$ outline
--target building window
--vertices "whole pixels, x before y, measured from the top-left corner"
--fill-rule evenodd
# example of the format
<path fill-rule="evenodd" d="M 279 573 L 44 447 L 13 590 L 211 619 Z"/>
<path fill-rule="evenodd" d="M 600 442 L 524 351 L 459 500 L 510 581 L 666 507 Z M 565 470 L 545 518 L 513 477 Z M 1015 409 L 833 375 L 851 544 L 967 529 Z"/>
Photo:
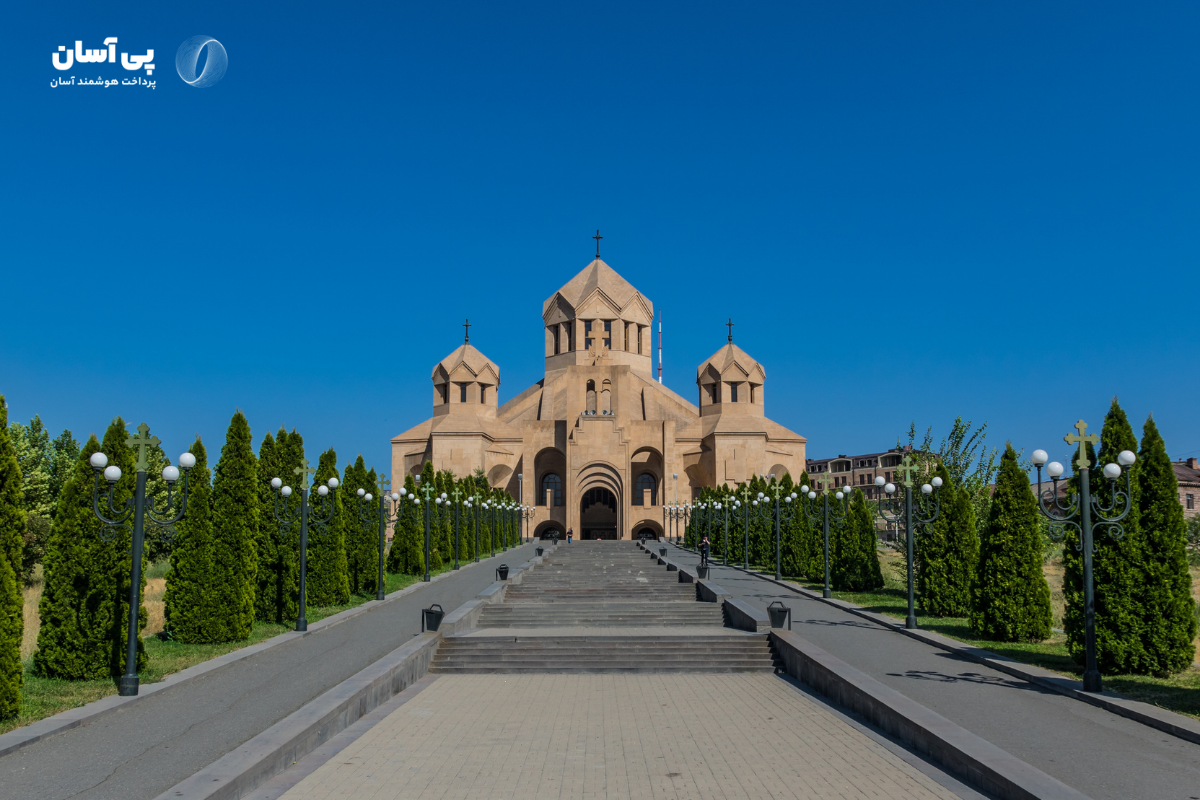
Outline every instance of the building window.
<path fill-rule="evenodd" d="M 611 321 L 606 320 L 603 324 L 604 326 L 604 334 L 605 334 L 603 343 L 606 349 L 611 349 Z"/>
<path fill-rule="evenodd" d="M 448 403 L 448 384 L 442 384 L 437 386 L 437 389 L 441 403 L 444 404 Z"/>
<path fill-rule="evenodd" d="M 553 331 L 553 353 L 558 354 L 562 352 L 560 349 L 560 330 L 557 324 L 555 325 Z"/>
<path fill-rule="evenodd" d="M 460 403 L 467 403 L 467 391 L 468 383 L 460 383 L 459 385 Z"/>
<path fill-rule="evenodd" d="M 734 403 L 738 402 L 738 388 L 736 383 L 730 383 L 730 401 Z"/>
<path fill-rule="evenodd" d="M 756 394 L 756 388 L 752 384 L 750 387 L 750 395 L 749 402 L 752 404 L 756 403 L 757 399 Z"/>
<path fill-rule="evenodd" d="M 656 505 L 656 479 L 651 473 L 644 473 L 637 477 L 635 485 L 635 492 L 632 505 L 643 505 L 643 495 L 646 490 L 650 490 L 650 505 Z"/>
<path fill-rule="evenodd" d="M 1194 498 L 1193 494 L 1186 494 L 1186 509 L 1190 510 L 1194 509 Z"/>
<path fill-rule="evenodd" d="M 480 391 L 480 400 L 481 404 L 486 402 L 486 393 L 487 387 L 482 385 L 481 384 Z"/>
<path fill-rule="evenodd" d="M 642 326 L 638 325 L 637 328 L 637 354 L 643 354 L 642 341 Z"/>
<path fill-rule="evenodd" d="M 590 337 L 592 328 L 592 321 L 585 321 L 584 326 L 584 332 L 585 336 L 584 349 L 586 350 L 591 348 L 592 341 Z"/>
<path fill-rule="evenodd" d="M 585 410 L 588 415 L 595 415 L 597 408 L 597 400 L 594 380 L 589 380 L 586 384 L 586 403 Z"/>
<path fill-rule="evenodd" d="M 553 492 L 551 500 L 553 506 L 560 506 L 563 504 L 562 495 L 562 480 L 557 474 L 549 473 L 543 476 L 541 486 L 542 490 L 537 500 L 537 505 L 546 505 L 547 492 Z"/>

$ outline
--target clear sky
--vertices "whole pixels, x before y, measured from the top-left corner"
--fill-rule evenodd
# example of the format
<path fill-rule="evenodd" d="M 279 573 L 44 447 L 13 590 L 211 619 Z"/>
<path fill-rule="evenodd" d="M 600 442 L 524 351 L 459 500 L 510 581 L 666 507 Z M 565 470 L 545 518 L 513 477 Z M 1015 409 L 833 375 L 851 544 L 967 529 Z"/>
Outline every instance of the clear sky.
<path fill-rule="evenodd" d="M 765 365 L 767 414 L 808 438 L 810 458 L 892 447 L 911 421 L 942 434 L 956 415 L 989 423 L 993 442 L 1066 455 L 1062 438 L 1080 416 L 1097 426 L 1117 393 L 1137 427 L 1153 411 L 1173 456 L 1200 455 L 1197 292 L 1199 7 L 1195 2 L 835 3 L 247 3 L 91 2 L 6 5 L 0 145 L 0 385 L 15 421 L 39 414 L 53 431 L 101 432 L 114 415 L 149 423 L 173 457 L 199 432 L 215 457 L 234 409 L 246 411 L 256 439 L 285 423 L 303 433 L 310 453 L 328 446 L 388 469 L 389 438 L 429 416 L 432 366 L 461 342 L 463 318 L 472 319 L 471 341 L 502 367 L 501 402 L 543 375 L 541 303 L 589 262 L 599 227 L 604 259 L 665 312 L 665 383 L 694 400 L 696 365 L 722 345 L 732 316 L 736 342 Z M 53 68 L 58 45 L 98 48 L 112 35 L 132 56 L 153 48 L 156 86 L 50 86 L 57 77 L 128 79 L 121 63 Z M 204 90 L 187 86 L 174 70 L 176 48 L 198 33 L 217 38 L 229 53 L 226 77 Z"/>

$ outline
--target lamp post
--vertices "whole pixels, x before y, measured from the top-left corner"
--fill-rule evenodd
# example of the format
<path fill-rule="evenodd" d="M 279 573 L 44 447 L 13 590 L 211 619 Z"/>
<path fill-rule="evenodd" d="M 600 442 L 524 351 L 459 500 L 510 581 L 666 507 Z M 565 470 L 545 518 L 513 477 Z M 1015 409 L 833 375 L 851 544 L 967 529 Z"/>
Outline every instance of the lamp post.
<path fill-rule="evenodd" d="M 482 508 L 486 511 L 490 511 L 489 541 L 491 557 L 495 557 L 496 521 L 496 502 L 493 498 L 492 500 L 487 500 L 482 503 Z"/>
<path fill-rule="evenodd" d="M 1035 450 L 1031 458 L 1037 469 L 1039 510 L 1049 521 L 1050 537 L 1056 540 L 1064 539 L 1069 527 L 1080 536 L 1074 547 L 1082 552 L 1085 607 L 1085 642 L 1086 662 L 1083 677 L 1084 691 L 1102 692 L 1102 679 L 1099 671 L 1096 647 L 1093 574 L 1094 530 L 1098 527 L 1107 528 L 1107 535 L 1114 540 L 1120 540 L 1125 535 L 1120 522 L 1127 517 L 1131 509 L 1131 477 L 1129 468 L 1136 462 L 1136 454 L 1126 449 L 1117 455 L 1118 464 L 1109 463 L 1102 468 L 1103 475 L 1108 481 L 1112 499 L 1107 505 L 1099 498 L 1091 494 L 1090 475 L 1091 460 L 1087 458 L 1086 447 L 1087 443 L 1098 444 L 1100 440 L 1096 434 L 1086 434 L 1087 424 L 1081 420 L 1074 425 L 1078 434 L 1069 434 L 1063 439 L 1069 444 L 1079 446 L 1075 464 L 1080 493 L 1064 502 L 1058 493 L 1058 483 L 1063 472 L 1063 465 L 1057 462 L 1046 464 L 1047 454 L 1044 450 Z M 1041 468 L 1044 464 L 1052 481 L 1052 488 L 1042 492 Z M 1122 472 L 1122 467 L 1126 467 L 1124 491 L 1118 488 L 1117 481 Z"/>
<path fill-rule="evenodd" d="M 306 608 L 306 579 L 308 531 L 310 522 L 327 533 L 326 525 L 331 521 L 336 507 L 336 489 L 339 484 L 337 477 L 331 477 L 326 483 L 317 487 L 317 493 L 320 498 L 318 512 L 314 516 L 309 501 L 309 479 L 316 473 L 316 469 L 309 466 L 307 459 L 302 459 L 299 466 L 293 470 L 300 482 L 300 507 L 291 511 L 287 507 L 287 500 L 292 494 L 292 488 L 283 484 L 282 479 L 275 477 L 269 482 L 276 494 L 274 512 L 282 532 L 300 520 L 300 555 L 298 617 L 296 631 L 307 631 Z"/>
<path fill-rule="evenodd" d="M 429 485 L 422 487 L 420 476 L 415 477 L 418 493 L 425 495 L 423 501 L 414 496 L 414 503 L 422 504 L 424 515 L 424 565 L 425 569 L 424 582 L 431 582 L 430 567 L 430 535 L 430 516 L 431 512 L 430 501 L 434 499 L 436 489 Z M 437 505 L 440 505 L 440 496 L 438 499 Z"/>
<path fill-rule="evenodd" d="M 905 624 L 907 629 L 917 628 L 914 609 L 914 541 L 917 526 L 930 524 L 936 520 L 940 507 L 940 489 L 943 482 L 940 477 L 934 477 L 931 482 L 920 485 L 922 497 L 918 499 L 918 507 L 914 513 L 913 491 L 914 483 L 913 477 L 916 467 L 910 455 L 905 455 L 896 474 L 904 476 L 900 483 L 904 487 L 905 501 L 903 517 L 899 511 L 889 515 L 885 509 L 883 497 L 877 500 L 880 513 L 884 519 L 898 524 L 903 520 L 906 532 L 907 562 L 907 592 L 908 610 Z M 894 484 L 885 482 L 883 477 L 876 477 L 875 485 L 883 487 L 888 509 L 894 509 L 892 497 L 897 488 Z"/>
<path fill-rule="evenodd" d="M 457 482 L 451 495 L 454 511 L 455 551 L 454 562 L 454 569 L 459 570 L 460 548 L 460 511 L 461 505 L 466 495 L 461 490 Z M 447 495 L 443 492 L 443 499 Z"/>
<path fill-rule="evenodd" d="M 821 522 L 823 533 L 824 579 L 823 598 L 831 598 L 829 548 L 829 536 L 830 518 L 839 523 L 844 521 L 849 511 L 849 498 L 840 491 L 836 492 L 835 498 L 838 502 L 836 508 L 831 508 L 830 499 L 830 487 L 826 480 L 821 491 L 822 500 L 819 505 L 815 503 L 818 493 L 806 485 L 801 486 L 803 510 L 808 520 L 814 523 Z"/>
<path fill-rule="evenodd" d="M 524 526 L 525 530 L 529 535 L 525 538 L 532 542 L 532 537 L 528 527 L 529 523 L 536 513 L 536 509 L 533 506 L 523 505 L 519 507 L 519 519 Z"/>
<path fill-rule="evenodd" d="M 740 492 L 735 494 L 735 498 L 743 513 L 744 543 L 744 569 L 749 569 L 749 526 L 752 503 L 756 504 L 756 500 L 752 499 L 750 495 L 750 487 L 748 481 L 740 486 Z"/>
<path fill-rule="evenodd" d="M 481 493 L 477 489 L 474 494 L 466 500 L 466 506 L 472 513 L 475 525 L 475 546 L 474 551 L 475 555 L 474 559 L 477 564 L 480 559 L 480 546 L 479 535 L 481 510 L 484 505 Z"/>
<path fill-rule="evenodd" d="M 724 525 L 723 550 L 723 565 L 728 567 L 729 559 L 729 525 L 731 513 L 736 512 L 740 507 L 740 502 L 736 497 L 726 498 L 723 503 L 718 503 L 717 508 L 722 514 Z"/>
<path fill-rule="evenodd" d="M 117 465 L 108 465 L 108 457 L 102 452 L 92 453 L 89 462 L 94 471 L 93 512 L 103 524 L 101 535 L 102 541 L 111 542 L 118 527 L 128 530 L 128 519 L 133 516 L 131 551 L 131 575 L 125 673 L 118 679 L 119 696 L 136 696 L 140 687 L 137 670 L 137 645 L 139 629 L 139 609 L 141 590 L 141 564 L 144 547 L 145 523 L 169 528 L 182 519 L 185 513 L 188 490 L 187 477 L 195 462 L 195 456 L 187 451 L 178 458 L 183 471 L 183 487 L 178 500 L 178 511 L 173 510 L 176 504 L 174 486 L 180 475 L 178 467 L 166 466 L 161 475 L 167 483 L 168 492 L 163 509 L 157 509 L 153 497 L 147 505 L 146 491 L 147 447 L 159 445 L 160 439 L 149 435 L 148 424 L 142 423 L 137 428 L 138 434 L 128 436 L 127 445 L 137 449 L 135 493 L 122 504 L 115 504 L 113 494 L 122 473 Z M 109 483 L 104 509 L 108 516 L 102 513 L 99 496 L 101 475 Z"/>
<path fill-rule="evenodd" d="M 383 600 L 385 596 L 384 585 L 384 571 L 386 540 L 386 528 L 388 524 L 398 522 L 403 511 L 403 499 L 407 494 L 407 490 L 402 486 L 398 493 L 387 494 L 389 483 L 386 474 L 379 474 L 379 487 L 381 492 L 378 513 L 374 515 L 369 508 L 374 496 L 361 488 L 357 490 L 360 520 L 366 524 L 373 522 L 377 516 L 378 528 L 378 557 L 377 600 Z"/>
<path fill-rule="evenodd" d="M 790 523 L 795 513 L 795 507 L 793 503 L 798 497 L 797 493 L 784 494 L 782 483 L 774 482 L 768 486 L 769 496 L 759 493 L 757 499 L 751 502 L 757 506 L 761 516 L 770 522 L 773 517 L 776 549 L 775 568 L 775 580 L 782 580 L 781 569 L 781 525 Z M 772 482 L 775 476 L 771 475 Z M 772 507 L 772 498 L 774 502 Z"/>
<path fill-rule="evenodd" d="M 676 502 L 666 507 L 666 512 L 668 519 L 671 523 L 675 535 L 674 537 L 677 545 L 680 541 L 680 520 L 684 521 L 684 525 L 686 528 L 686 518 L 688 506 L 685 504 L 680 504 Z"/>

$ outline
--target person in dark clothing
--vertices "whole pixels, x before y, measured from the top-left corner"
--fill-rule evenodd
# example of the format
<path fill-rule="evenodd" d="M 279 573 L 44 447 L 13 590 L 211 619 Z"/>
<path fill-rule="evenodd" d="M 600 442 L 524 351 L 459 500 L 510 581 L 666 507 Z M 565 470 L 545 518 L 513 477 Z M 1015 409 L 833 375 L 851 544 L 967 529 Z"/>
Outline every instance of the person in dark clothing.
<path fill-rule="evenodd" d="M 707 567 L 709 563 L 710 542 L 706 534 L 700 544 L 701 566 Z"/>

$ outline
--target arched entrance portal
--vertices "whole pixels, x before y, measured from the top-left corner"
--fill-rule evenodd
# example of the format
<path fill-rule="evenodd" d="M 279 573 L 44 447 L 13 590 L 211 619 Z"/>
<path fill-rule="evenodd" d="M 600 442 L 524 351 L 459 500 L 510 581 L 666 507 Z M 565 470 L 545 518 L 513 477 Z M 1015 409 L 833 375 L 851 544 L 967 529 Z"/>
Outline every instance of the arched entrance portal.
<path fill-rule="evenodd" d="M 605 487 L 594 487 L 584 492 L 581 502 L 580 514 L 581 540 L 618 539 L 617 497 Z"/>

